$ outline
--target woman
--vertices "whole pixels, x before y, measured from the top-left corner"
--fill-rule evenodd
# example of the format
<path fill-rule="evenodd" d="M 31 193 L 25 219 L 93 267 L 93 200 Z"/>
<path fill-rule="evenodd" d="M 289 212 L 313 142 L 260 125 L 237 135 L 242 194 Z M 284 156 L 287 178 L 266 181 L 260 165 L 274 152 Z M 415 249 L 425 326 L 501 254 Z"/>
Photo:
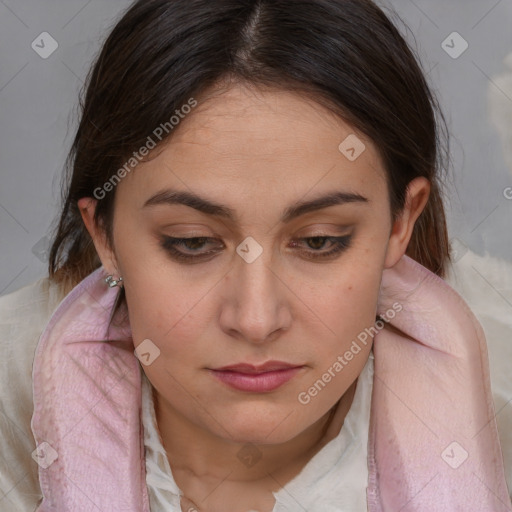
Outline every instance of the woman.
<path fill-rule="evenodd" d="M 33 362 L 33 413 L 31 420 L 39 489 L 35 488 L 37 510 L 265 511 L 302 510 L 510 510 L 494 415 L 483 331 L 463 300 L 442 280 L 450 258 L 439 176 L 443 168 L 442 124 L 436 122 L 437 104 L 410 49 L 385 14 L 370 1 L 145 0 L 134 3 L 109 35 L 89 77 L 80 125 L 72 148 L 64 205 L 50 255 L 48 305 L 52 317 L 42 327 Z M 28 499 L 14 490 L 10 502 Z"/>

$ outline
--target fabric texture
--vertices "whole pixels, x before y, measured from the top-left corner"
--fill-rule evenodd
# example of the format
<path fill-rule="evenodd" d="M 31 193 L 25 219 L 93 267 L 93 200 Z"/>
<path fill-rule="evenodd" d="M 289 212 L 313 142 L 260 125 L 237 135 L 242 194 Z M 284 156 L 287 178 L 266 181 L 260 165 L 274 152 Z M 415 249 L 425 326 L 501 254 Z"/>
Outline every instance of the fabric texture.
<path fill-rule="evenodd" d="M 449 265 L 446 280 L 464 299 L 477 317 L 485 332 L 489 357 L 491 384 L 498 427 L 500 435 L 509 494 L 512 495 L 512 378 L 510 370 L 512 359 L 512 262 L 488 255 L 479 255 L 468 249 L 456 259 L 453 265 Z"/>
<path fill-rule="evenodd" d="M 0 360 L 0 451 L 2 462 L 0 473 L 0 510 L 7 512 L 29 511 L 36 510 L 42 496 L 38 478 L 38 466 L 31 456 L 35 442 L 30 426 L 32 410 L 32 363 L 39 336 L 62 298 L 59 288 L 45 278 L 0 299 L 0 349 L 3 356 Z M 507 359 L 501 355 L 511 355 L 511 315 L 507 298 L 512 298 L 512 263 L 489 257 L 481 257 L 470 251 L 455 265 L 447 278 L 448 282 L 465 297 L 484 327 L 488 341 L 493 391 L 508 480 L 510 485 L 512 455 L 510 433 L 512 429 L 512 420 L 509 401 L 512 396 L 512 383 L 509 377 Z M 472 273 L 478 268 L 487 279 L 478 281 Z M 502 508 L 489 508 L 485 510 L 510 510 L 503 504 Z"/>
<path fill-rule="evenodd" d="M 483 330 L 463 299 L 440 278 L 407 256 L 403 256 L 397 264 L 383 272 L 377 311 L 394 328 L 383 328 L 375 334 L 374 349 L 375 365 L 368 445 L 368 508 L 369 512 L 452 510 L 463 507 L 466 511 L 508 510 L 511 505 L 506 485 L 490 387 L 489 370 Z M 37 511 L 85 509 L 92 502 L 101 510 L 149 511 L 140 413 L 141 403 L 140 368 L 133 354 L 133 344 L 125 311 L 121 310 L 110 326 L 110 313 L 118 291 L 105 288 L 105 271 L 100 267 L 73 289 L 56 310 L 39 341 L 33 366 L 34 412 L 31 424 L 35 439 L 44 459 L 52 448 L 54 455 L 51 465 L 38 469 L 44 499 Z M 400 305 L 399 315 L 387 316 Z"/>

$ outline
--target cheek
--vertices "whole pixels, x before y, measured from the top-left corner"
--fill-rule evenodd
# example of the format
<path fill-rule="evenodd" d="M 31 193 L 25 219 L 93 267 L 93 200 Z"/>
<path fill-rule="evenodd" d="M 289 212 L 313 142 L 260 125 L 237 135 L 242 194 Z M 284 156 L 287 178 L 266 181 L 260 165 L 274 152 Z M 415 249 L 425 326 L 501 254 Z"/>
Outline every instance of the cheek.
<path fill-rule="evenodd" d="M 184 287 L 179 287 L 176 282 L 168 279 L 157 279 L 153 276 L 141 281 L 142 275 L 131 279 L 130 285 L 125 285 L 128 309 L 134 344 L 138 345 L 143 339 L 150 338 L 164 353 L 171 354 L 179 349 L 181 354 L 186 356 L 187 352 L 193 347 L 192 340 L 201 334 L 201 323 L 208 322 L 211 314 L 205 307 L 208 303 L 204 289 L 200 290 Z"/>
<path fill-rule="evenodd" d="M 326 298 L 326 303 L 330 299 L 328 312 L 323 316 L 323 335 L 315 335 L 313 344 L 309 349 L 314 356 L 314 368 L 310 379 L 311 383 L 319 379 L 330 383 L 326 392 L 320 401 L 328 404 L 333 397 L 340 396 L 357 377 L 367 360 L 373 341 L 371 328 L 375 325 L 376 308 L 378 296 L 373 283 L 369 283 L 367 288 L 350 289 L 346 288 L 340 291 L 344 294 L 342 299 L 334 297 Z"/>
<path fill-rule="evenodd" d="M 311 417 L 319 417 L 327 412 L 346 391 L 360 374 L 368 359 L 373 340 L 371 328 L 375 325 L 378 294 L 380 286 L 381 274 L 377 266 L 373 273 L 356 274 L 345 280 L 343 284 L 332 288 L 323 296 L 321 312 L 321 325 L 319 330 L 315 330 L 309 350 L 314 356 L 312 369 L 301 383 L 299 391 L 295 397 L 297 404 L 295 410 L 299 417 L 306 421 Z"/>
<path fill-rule="evenodd" d="M 170 261 L 153 235 L 136 224 L 119 224 L 116 234 L 116 251 L 120 269 L 125 281 L 124 285 L 134 343 L 136 345 L 146 338 L 153 340 L 159 347 L 166 340 L 176 339 L 174 332 L 187 326 L 189 315 L 197 315 L 195 309 L 200 303 L 205 294 L 205 285 L 187 280 L 187 273 L 178 265 Z"/>
<path fill-rule="evenodd" d="M 377 257 L 371 261 L 359 257 L 356 253 L 348 259 L 326 279 L 321 287 L 315 282 L 307 279 L 302 282 L 300 288 L 300 297 L 315 315 L 322 333 L 322 346 L 330 349 L 340 348 L 340 344 L 349 343 L 351 339 L 365 328 L 374 324 L 376 315 L 378 298 L 382 276 L 382 262 Z"/>
<path fill-rule="evenodd" d="M 203 334 L 203 329 L 198 322 L 208 320 L 209 313 L 204 307 L 205 301 L 201 302 L 194 291 L 181 292 L 177 293 L 171 286 L 165 286 L 171 281 L 165 280 L 162 286 L 162 281 L 148 276 L 147 280 L 142 280 L 140 275 L 131 280 L 131 284 L 126 291 L 126 298 L 129 312 L 134 348 L 145 346 L 143 353 L 149 352 L 151 358 L 148 364 L 143 366 L 143 370 L 158 393 L 180 410 L 189 411 L 189 415 L 199 421 L 201 414 L 191 408 L 190 400 L 192 396 L 199 398 L 201 389 L 196 384 L 198 371 L 205 359 L 205 348 L 198 340 Z M 139 357 L 143 364 L 143 359 Z"/>

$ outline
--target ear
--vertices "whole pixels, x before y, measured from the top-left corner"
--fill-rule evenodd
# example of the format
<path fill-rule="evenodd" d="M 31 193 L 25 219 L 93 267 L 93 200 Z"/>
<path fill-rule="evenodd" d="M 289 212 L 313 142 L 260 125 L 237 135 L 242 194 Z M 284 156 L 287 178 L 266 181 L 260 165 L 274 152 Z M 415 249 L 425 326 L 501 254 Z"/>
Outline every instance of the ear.
<path fill-rule="evenodd" d="M 389 240 L 384 267 L 389 268 L 395 265 L 405 253 L 411 237 L 415 223 L 427 203 L 430 193 L 430 183 L 428 179 L 423 177 L 418 177 L 411 181 L 408 186 L 406 199 L 403 211 L 400 216 L 394 223 Z"/>
<path fill-rule="evenodd" d="M 97 204 L 97 200 L 90 197 L 86 197 L 80 199 L 77 203 L 84 223 L 93 241 L 96 250 L 104 268 L 110 275 L 119 276 L 117 260 L 113 251 L 107 242 L 106 235 L 101 226 L 98 226 L 94 220 L 94 215 Z"/>

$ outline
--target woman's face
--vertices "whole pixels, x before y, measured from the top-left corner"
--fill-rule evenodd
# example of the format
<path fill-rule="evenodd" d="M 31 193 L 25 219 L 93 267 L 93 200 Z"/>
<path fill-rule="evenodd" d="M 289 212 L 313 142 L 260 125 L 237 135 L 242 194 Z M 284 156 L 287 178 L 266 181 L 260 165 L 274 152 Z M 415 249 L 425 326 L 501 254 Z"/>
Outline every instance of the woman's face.
<path fill-rule="evenodd" d="M 371 339 L 349 360 L 344 356 L 358 335 L 375 322 L 377 300 L 383 269 L 394 265 L 404 252 L 413 226 L 406 223 L 392 228 L 384 168 L 373 144 L 323 108 L 289 92 L 250 90 L 237 86 L 200 104 L 178 125 L 172 139 L 154 159 L 140 164 L 116 186 L 113 254 L 95 238 L 96 246 L 106 269 L 123 277 L 134 345 L 144 347 L 143 369 L 158 394 L 159 406 L 215 436 L 239 442 L 270 444 L 289 441 L 323 417 L 355 380 L 366 363 L 371 347 Z M 188 242 L 173 242 L 171 238 L 194 238 Z M 236 365 L 235 371 L 219 369 Z"/>

